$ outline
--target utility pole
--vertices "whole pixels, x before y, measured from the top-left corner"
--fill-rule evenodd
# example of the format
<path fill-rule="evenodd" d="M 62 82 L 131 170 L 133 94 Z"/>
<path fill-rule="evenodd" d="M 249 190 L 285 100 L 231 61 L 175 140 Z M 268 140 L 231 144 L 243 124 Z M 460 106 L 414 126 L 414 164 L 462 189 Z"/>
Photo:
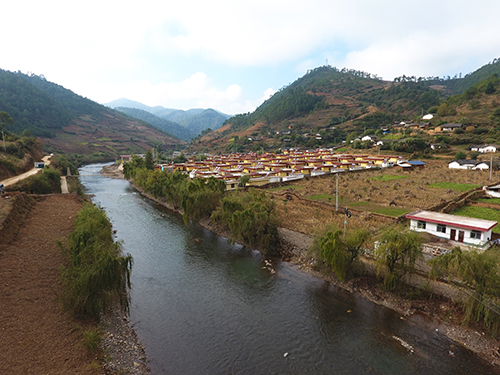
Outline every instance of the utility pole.
<path fill-rule="evenodd" d="M 490 177 L 489 179 L 491 182 L 492 178 L 492 161 L 493 157 L 491 155 L 490 162 Z"/>
<path fill-rule="evenodd" d="M 336 212 L 338 212 L 338 184 L 339 178 L 339 174 L 337 171 L 336 176 Z"/>

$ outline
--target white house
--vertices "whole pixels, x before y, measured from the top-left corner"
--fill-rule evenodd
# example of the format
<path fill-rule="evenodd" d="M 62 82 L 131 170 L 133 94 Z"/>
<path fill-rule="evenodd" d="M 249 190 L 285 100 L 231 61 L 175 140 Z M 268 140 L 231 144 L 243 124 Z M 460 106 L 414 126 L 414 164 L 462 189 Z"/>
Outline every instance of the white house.
<path fill-rule="evenodd" d="M 471 151 L 475 151 L 481 153 L 483 153 L 496 152 L 498 147 L 495 145 L 474 145 L 470 146 L 470 148 Z"/>
<path fill-rule="evenodd" d="M 459 160 L 455 160 L 448 163 L 449 167 L 449 169 L 459 169 L 478 170 L 482 170 L 489 169 L 489 165 L 486 163 L 473 160 L 465 159 L 457 159 Z"/>
<path fill-rule="evenodd" d="M 406 218 L 410 219 L 410 229 L 420 232 L 426 232 L 441 238 L 476 247 L 484 247 L 491 238 L 492 229 L 499 223 L 495 221 L 465 217 L 430 211 L 420 210 L 407 214 Z"/>

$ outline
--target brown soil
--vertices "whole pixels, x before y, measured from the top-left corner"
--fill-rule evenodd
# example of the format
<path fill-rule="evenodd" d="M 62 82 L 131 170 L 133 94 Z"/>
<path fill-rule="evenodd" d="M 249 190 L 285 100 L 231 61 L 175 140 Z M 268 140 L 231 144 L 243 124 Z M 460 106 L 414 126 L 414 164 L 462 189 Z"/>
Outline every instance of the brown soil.
<path fill-rule="evenodd" d="M 65 263 L 61 250 L 56 243 L 57 239 L 64 242 L 74 226 L 74 219 L 82 204 L 81 200 L 75 195 L 54 195 L 39 198 L 22 226 L 18 227 L 19 233 L 9 244 L 3 241 L 0 245 L 0 323 L 2 339 L 0 341 L 0 374 L 86 374 L 103 373 L 100 369 L 93 370 L 90 366 L 94 359 L 82 345 L 82 322 L 76 322 L 71 315 L 63 310 L 57 298 L 61 291 L 60 266 Z M 6 200 L 3 196 L 0 200 L 0 206 L 5 205 Z"/>

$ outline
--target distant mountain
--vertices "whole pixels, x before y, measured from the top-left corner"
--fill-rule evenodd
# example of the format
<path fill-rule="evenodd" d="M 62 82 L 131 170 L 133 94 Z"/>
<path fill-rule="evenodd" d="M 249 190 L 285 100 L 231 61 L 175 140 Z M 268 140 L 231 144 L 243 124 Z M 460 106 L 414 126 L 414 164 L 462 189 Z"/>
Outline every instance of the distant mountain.
<path fill-rule="evenodd" d="M 183 110 L 167 108 L 160 106 L 151 107 L 135 101 L 129 100 L 125 98 L 121 98 L 105 104 L 103 104 L 114 109 L 121 108 L 141 109 L 142 111 L 146 111 L 156 116 L 172 122 L 174 122 L 186 128 L 191 132 L 195 133 L 194 136 L 209 128 L 213 130 L 218 129 L 229 116 L 213 109 L 195 109 Z M 186 139 L 185 137 L 181 139 Z"/>
<path fill-rule="evenodd" d="M 229 116 L 212 109 L 193 109 L 186 111 L 176 111 L 162 117 L 169 119 L 176 118 L 176 122 L 190 130 L 197 135 L 203 131 L 210 128 L 210 129 L 215 130 L 219 128 Z"/>
<path fill-rule="evenodd" d="M 139 102 L 131 100 L 124 98 L 119 99 L 115 100 L 108 103 L 104 103 L 103 105 L 115 109 L 119 107 L 129 108 L 133 108 L 138 109 L 149 112 L 153 114 L 158 115 L 159 112 L 164 114 L 176 111 L 176 109 L 171 109 L 160 106 L 151 107 Z"/>
<path fill-rule="evenodd" d="M 13 118 L 14 124 L 7 126 L 8 130 L 17 133 L 27 130 L 32 134 L 42 138 L 48 150 L 84 154 L 101 154 L 105 157 L 113 158 L 120 154 L 133 152 L 142 153 L 153 147 L 172 149 L 180 147 L 184 142 L 169 135 L 146 123 L 132 119 L 119 112 L 113 110 L 80 96 L 61 86 L 46 80 L 43 76 L 29 75 L 0 70 L 0 111 L 5 111 Z"/>
<path fill-rule="evenodd" d="M 183 140 L 188 141 L 195 137 L 198 134 L 193 132 L 187 128 L 176 123 L 157 116 L 147 111 L 134 108 L 118 107 L 115 109 L 127 115 L 146 122 L 163 131 L 175 137 Z"/>

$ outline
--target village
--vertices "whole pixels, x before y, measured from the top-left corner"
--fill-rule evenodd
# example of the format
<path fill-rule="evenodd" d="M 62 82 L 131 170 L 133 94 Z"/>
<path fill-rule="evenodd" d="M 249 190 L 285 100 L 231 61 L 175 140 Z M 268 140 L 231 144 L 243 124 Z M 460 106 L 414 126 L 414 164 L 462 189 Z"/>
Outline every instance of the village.
<path fill-rule="evenodd" d="M 249 187 L 259 187 L 280 198 L 276 200 L 285 228 L 310 234 L 328 218 L 341 227 L 342 215 L 332 215 L 331 211 L 340 212 L 347 208 L 362 219 L 363 225 L 375 230 L 381 226 L 406 219 L 410 229 L 428 234 L 423 250 L 426 254 L 435 255 L 445 253 L 455 246 L 486 249 L 500 237 L 500 233 L 493 232 L 499 221 L 460 215 L 450 213 L 482 197 L 495 197 L 498 193 L 498 185 L 491 182 L 490 163 L 482 161 L 464 159 L 447 162 L 443 160 L 411 160 L 399 155 L 380 155 L 339 153 L 332 149 L 301 150 L 285 149 L 280 153 L 243 153 L 224 155 L 208 156 L 202 160 L 191 159 L 183 163 L 162 163 L 154 165 L 158 170 L 190 174 L 190 178 L 216 178 L 225 182 L 227 192 Z M 453 187 L 453 179 L 463 174 L 467 177 L 465 188 L 438 190 L 434 193 L 422 194 L 433 179 L 427 175 L 430 170 L 432 175 L 449 182 L 449 187 Z M 390 198 L 381 198 L 393 179 L 392 191 L 404 186 L 403 195 L 392 193 Z M 486 146 L 473 146 L 482 153 L 497 151 Z M 357 189 L 347 188 L 349 181 L 353 182 Z M 131 155 L 122 155 L 122 161 L 127 162 Z M 340 199 L 338 183 L 339 175 L 341 180 L 341 194 Z M 383 210 L 383 206 L 394 206 L 391 211 Z M 421 176 L 426 182 L 417 181 L 417 176 Z M 352 222 L 352 226 L 357 227 L 360 222 Z M 454 174 L 453 169 L 464 170 Z M 307 213 L 312 208 L 316 212 Z"/>

